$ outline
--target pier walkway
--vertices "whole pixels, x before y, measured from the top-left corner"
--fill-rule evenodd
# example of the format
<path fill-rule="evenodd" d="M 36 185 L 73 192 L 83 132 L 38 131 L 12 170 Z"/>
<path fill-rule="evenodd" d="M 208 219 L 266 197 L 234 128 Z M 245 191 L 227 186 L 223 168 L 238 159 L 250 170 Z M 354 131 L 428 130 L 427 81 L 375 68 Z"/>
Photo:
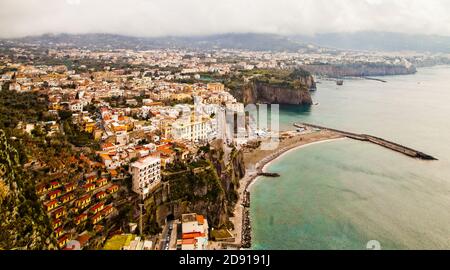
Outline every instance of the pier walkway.
<path fill-rule="evenodd" d="M 300 124 L 295 123 L 294 126 L 298 128 L 302 128 L 306 127 L 319 129 L 322 130 L 326 130 L 338 133 L 344 136 L 355 140 L 364 141 L 370 142 L 411 157 L 420 159 L 425 160 L 437 160 L 435 157 L 405 146 L 374 136 L 365 134 L 358 134 L 350 132 L 334 129 L 312 124 L 306 123 L 298 123 Z"/>

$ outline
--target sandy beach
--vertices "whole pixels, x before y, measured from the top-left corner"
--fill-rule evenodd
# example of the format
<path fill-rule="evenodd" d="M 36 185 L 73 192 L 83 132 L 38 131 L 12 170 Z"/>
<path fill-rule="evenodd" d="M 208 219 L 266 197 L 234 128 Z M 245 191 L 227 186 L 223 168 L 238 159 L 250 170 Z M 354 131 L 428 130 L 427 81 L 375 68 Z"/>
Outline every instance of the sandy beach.
<path fill-rule="evenodd" d="M 340 134 L 335 132 L 323 130 L 319 131 L 308 130 L 303 133 L 298 133 L 294 131 L 282 132 L 280 141 L 277 147 L 272 150 L 262 150 L 260 146 L 256 149 L 244 149 L 244 159 L 246 166 L 246 176 L 240 180 L 239 195 L 239 199 L 235 206 L 234 217 L 231 219 L 234 225 L 233 233 L 235 237 L 235 241 L 232 245 L 241 247 L 248 248 L 250 244 L 251 227 L 249 223 L 248 210 L 244 205 L 244 200 L 252 185 L 258 177 L 258 173 L 263 173 L 268 164 L 278 158 L 290 151 L 296 150 L 298 148 L 317 143 L 320 143 L 345 138 Z"/>

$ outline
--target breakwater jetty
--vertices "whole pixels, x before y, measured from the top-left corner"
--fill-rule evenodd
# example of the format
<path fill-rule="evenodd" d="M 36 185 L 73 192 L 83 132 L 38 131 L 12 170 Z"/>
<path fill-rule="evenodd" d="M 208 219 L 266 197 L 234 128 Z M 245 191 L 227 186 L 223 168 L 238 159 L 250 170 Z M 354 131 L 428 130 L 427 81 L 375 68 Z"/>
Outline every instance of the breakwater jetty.
<path fill-rule="evenodd" d="M 243 208 L 242 223 L 241 243 L 241 247 L 246 249 L 251 248 L 251 228 L 249 212 L 250 204 L 250 192 L 246 190 L 245 189 L 242 204 Z"/>
<path fill-rule="evenodd" d="M 367 80 L 369 80 L 378 81 L 383 83 L 387 83 L 387 81 L 382 79 L 369 77 L 363 77 Z"/>
<path fill-rule="evenodd" d="M 258 176 L 272 177 L 273 178 L 280 177 L 280 174 L 276 173 L 271 173 L 261 172 L 257 174 L 259 175 Z"/>
<path fill-rule="evenodd" d="M 380 138 L 375 136 L 364 134 L 358 134 L 350 132 L 334 129 L 312 124 L 306 123 L 295 123 L 294 126 L 298 128 L 303 128 L 307 127 L 316 129 L 332 131 L 342 135 L 349 138 L 356 140 L 370 142 L 411 157 L 424 160 L 437 160 L 437 158 L 414 149 Z"/>

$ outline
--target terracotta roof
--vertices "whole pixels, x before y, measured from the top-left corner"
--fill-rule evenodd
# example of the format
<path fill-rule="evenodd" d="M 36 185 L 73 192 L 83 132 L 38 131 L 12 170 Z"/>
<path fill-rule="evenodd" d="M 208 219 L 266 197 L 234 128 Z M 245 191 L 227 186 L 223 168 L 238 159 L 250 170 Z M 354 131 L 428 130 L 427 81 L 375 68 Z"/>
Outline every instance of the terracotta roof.
<path fill-rule="evenodd" d="M 61 222 L 61 220 L 60 219 L 56 219 L 54 220 L 53 220 L 52 224 L 57 224 Z"/>
<path fill-rule="evenodd" d="M 74 197 L 74 193 L 72 192 L 73 193 L 66 194 L 61 197 L 61 199 L 69 198 Z"/>
<path fill-rule="evenodd" d="M 46 203 L 47 206 L 55 204 L 57 204 L 58 201 L 57 200 L 53 200 Z"/>
<path fill-rule="evenodd" d="M 61 190 L 55 190 L 50 192 L 48 194 L 50 197 L 52 195 L 61 193 Z"/>
<path fill-rule="evenodd" d="M 83 201 L 90 198 L 90 195 L 88 194 L 78 199 L 78 201 Z"/>
<path fill-rule="evenodd" d="M 65 210 L 64 207 L 59 207 L 61 208 L 56 209 L 54 213 L 56 214 L 62 212 L 66 211 Z"/>
<path fill-rule="evenodd" d="M 98 213 L 96 214 L 91 218 L 94 220 L 102 216 L 102 213 Z"/>
<path fill-rule="evenodd" d="M 102 148 L 109 148 L 115 146 L 111 143 L 104 143 L 102 146 Z"/>
<path fill-rule="evenodd" d="M 95 186 L 95 184 L 91 183 L 85 185 L 82 187 L 87 188 L 89 188 L 93 186 Z"/>
<path fill-rule="evenodd" d="M 196 215 L 197 222 L 202 225 L 203 223 L 204 225 L 204 216 L 202 215 Z"/>
<path fill-rule="evenodd" d="M 106 195 L 107 194 L 103 191 L 101 191 L 95 194 L 96 198 L 98 198 L 102 196 L 102 195 Z"/>
<path fill-rule="evenodd" d="M 89 241 L 91 237 L 86 233 L 85 234 L 78 236 L 76 240 L 79 242 L 81 247 L 85 246 L 88 241 Z"/>
<path fill-rule="evenodd" d="M 182 245 L 189 245 L 196 244 L 197 240 L 195 239 L 183 239 L 182 241 Z"/>
<path fill-rule="evenodd" d="M 107 212 L 114 207 L 111 205 L 110 205 L 106 207 L 102 210 L 103 213 Z"/>
<path fill-rule="evenodd" d="M 120 187 L 118 185 L 114 185 L 110 187 L 109 186 L 108 190 L 118 189 Z"/>
<path fill-rule="evenodd" d="M 98 203 L 91 208 L 92 212 L 93 211 L 105 205 L 103 204 L 105 203 L 101 202 L 99 203 Z"/>
<path fill-rule="evenodd" d="M 205 234 L 198 232 L 194 232 L 190 233 L 183 233 L 182 238 L 185 239 L 193 239 L 197 237 L 204 237 L 205 235 Z"/>
<path fill-rule="evenodd" d="M 64 235 L 58 239 L 58 243 L 61 243 L 67 240 L 68 238 L 68 236 L 66 235 Z"/>
<path fill-rule="evenodd" d="M 76 220 L 80 220 L 84 218 L 85 217 L 87 217 L 87 214 L 85 213 L 83 213 L 79 215 L 76 217 Z"/>
<path fill-rule="evenodd" d="M 111 160 L 111 157 L 107 154 L 102 154 L 100 155 L 102 159 L 107 160 Z"/>

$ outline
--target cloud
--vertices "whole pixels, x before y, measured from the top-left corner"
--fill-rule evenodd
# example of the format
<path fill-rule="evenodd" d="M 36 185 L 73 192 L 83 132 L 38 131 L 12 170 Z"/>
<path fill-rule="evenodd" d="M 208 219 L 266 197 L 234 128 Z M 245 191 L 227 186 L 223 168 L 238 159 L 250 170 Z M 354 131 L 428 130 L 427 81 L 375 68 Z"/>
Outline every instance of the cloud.
<path fill-rule="evenodd" d="M 443 0 L 270 0 L 119 0 L 0 0 L 0 37 L 15 37 L 48 33 L 112 33 L 139 36 L 190 35 L 200 35 L 235 32 L 240 33 L 247 32 L 289 34 L 311 34 L 327 32 L 347 32 L 367 30 L 450 35 L 450 1 Z"/>

